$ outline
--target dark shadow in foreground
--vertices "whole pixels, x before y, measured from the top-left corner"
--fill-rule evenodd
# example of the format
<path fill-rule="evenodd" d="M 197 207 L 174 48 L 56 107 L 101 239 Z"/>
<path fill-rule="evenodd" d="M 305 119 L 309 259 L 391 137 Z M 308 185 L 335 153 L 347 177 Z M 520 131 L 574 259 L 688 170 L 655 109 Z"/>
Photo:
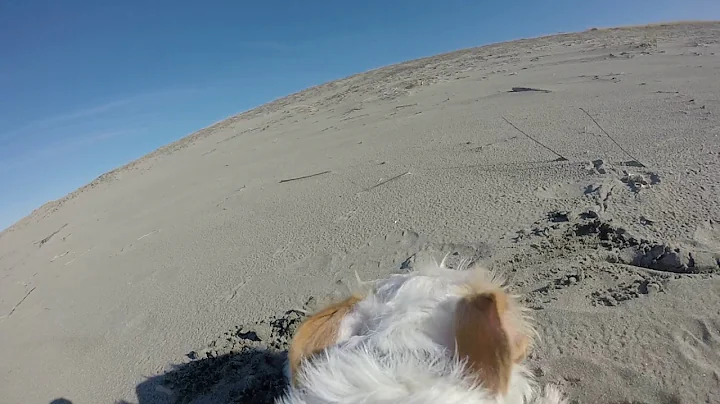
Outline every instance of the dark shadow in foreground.
<path fill-rule="evenodd" d="M 229 353 L 216 356 L 209 354 L 204 358 L 175 366 L 164 374 L 152 377 L 137 386 L 136 393 L 140 404 L 168 404 L 172 403 L 185 404 L 223 404 L 228 403 L 271 404 L 282 395 L 286 387 L 286 381 L 283 374 L 283 368 L 287 355 L 286 351 L 274 351 L 249 347 L 245 347 L 242 351 Z"/>

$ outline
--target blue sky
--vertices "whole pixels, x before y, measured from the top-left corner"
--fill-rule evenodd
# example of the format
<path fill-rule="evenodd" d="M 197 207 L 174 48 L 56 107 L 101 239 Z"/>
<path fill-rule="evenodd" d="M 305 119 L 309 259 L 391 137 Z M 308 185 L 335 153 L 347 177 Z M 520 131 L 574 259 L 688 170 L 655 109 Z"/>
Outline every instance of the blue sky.
<path fill-rule="evenodd" d="M 49 200 L 60 198 L 101 174 L 223 118 L 302 89 L 376 67 L 452 50 L 517 38 L 607 26 L 690 19 L 720 19 L 720 0 L 498 1 L 465 0 L 306 1 L 66 0 L 0 0 L 0 229 L 5 228 Z"/>

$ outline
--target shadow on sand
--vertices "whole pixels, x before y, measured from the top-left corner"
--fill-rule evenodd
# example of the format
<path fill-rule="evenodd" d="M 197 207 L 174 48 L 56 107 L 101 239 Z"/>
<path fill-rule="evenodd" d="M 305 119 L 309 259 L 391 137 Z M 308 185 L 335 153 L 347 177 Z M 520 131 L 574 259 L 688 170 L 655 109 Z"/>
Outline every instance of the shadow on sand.
<path fill-rule="evenodd" d="M 272 404 L 286 389 L 286 381 L 283 374 L 283 368 L 287 355 L 285 351 L 274 351 L 247 347 L 240 352 L 235 352 L 194 360 L 188 363 L 174 366 L 164 374 L 152 377 L 137 386 L 136 391 L 139 404 L 185 404 L 189 403 L 198 404 L 244 403 L 251 404 Z"/>
<path fill-rule="evenodd" d="M 289 310 L 280 314 L 247 324 L 239 325 L 217 337 L 204 350 L 188 352 L 189 362 L 170 366 L 164 373 L 150 377 L 136 386 L 136 401 L 116 401 L 115 404 L 274 404 L 275 400 L 283 394 L 287 385 L 284 369 L 287 358 L 287 350 L 293 335 L 305 316 L 304 312 L 296 310 Z M 58 398 L 49 404 L 73 404 L 68 399 Z"/>
<path fill-rule="evenodd" d="M 136 387 L 137 404 L 225 404 L 229 403 L 272 404 L 276 398 L 282 395 L 286 387 L 284 368 L 287 358 L 287 350 L 292 337 L 304 317 L 303 311 L 290 310 L 249 324 L 241 325 L 227 331 L 209 344 L 205 349 L 188 353 L 189 362 L 172 366 L 164 373 L 147 379 Z"/>

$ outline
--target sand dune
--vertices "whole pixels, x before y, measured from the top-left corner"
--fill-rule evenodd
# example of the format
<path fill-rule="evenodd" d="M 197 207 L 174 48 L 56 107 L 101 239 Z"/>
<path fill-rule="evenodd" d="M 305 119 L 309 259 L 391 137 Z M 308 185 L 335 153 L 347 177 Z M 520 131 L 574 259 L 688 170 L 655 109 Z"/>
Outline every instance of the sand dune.
<path fill-rule="evenodd" d="M 48 403 L 61 397 L 76 404 L 122 401 L 145 404 L 172 402 L 268 402 L 281 388 L 277 371 L 286 343 L 302 313 L 291 310 L 316 307 L 356 278 L 374 279 L 450 252 L 453 258 L 470 257 L 507 275 L 533 311 L 542 337 L 529 365 L 544 381 L 559 383 L 579 403 L 720 403 L 720 23 L 686 23 L 583 32 L 510 42 L 446 54 L 379 69 L 315 87 L 222 121 L 104 176 L 60 200 L 48 203 L 0 235 L 0 401 L 10 403 Z"/>

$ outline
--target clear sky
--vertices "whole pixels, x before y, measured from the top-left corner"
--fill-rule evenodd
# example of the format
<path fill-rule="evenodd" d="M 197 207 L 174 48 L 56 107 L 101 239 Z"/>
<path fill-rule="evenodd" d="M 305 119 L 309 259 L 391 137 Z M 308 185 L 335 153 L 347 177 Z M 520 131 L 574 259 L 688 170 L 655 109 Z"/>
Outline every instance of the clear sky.
<path fill-rule="evenodd" d="M 448 51 L 517 38 L 611 26 L 677 20 L 720 19 L 719 0 L 519 0 L 513 1 L 399 0 L 367 1 L 317 0 L 273 1 L 101 0 L 0 0 L 0 229 L 4 229 L 47 201 L 62 197 L 101 174 L 223 118 L 302 89 L 376 67 Z"/>

